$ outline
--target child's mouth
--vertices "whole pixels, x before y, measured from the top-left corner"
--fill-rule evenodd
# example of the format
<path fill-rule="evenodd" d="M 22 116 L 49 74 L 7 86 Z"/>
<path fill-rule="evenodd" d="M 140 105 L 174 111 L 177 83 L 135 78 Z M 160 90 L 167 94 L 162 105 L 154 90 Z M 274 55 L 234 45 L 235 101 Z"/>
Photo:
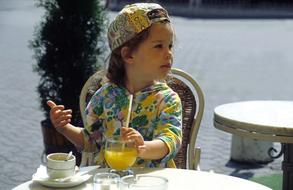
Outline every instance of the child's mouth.
<path fill-rule="evenodd" d="M 162 65 L 161 68 L 171 68 L 171 64 L 164 64 L 166 65 Z"/>

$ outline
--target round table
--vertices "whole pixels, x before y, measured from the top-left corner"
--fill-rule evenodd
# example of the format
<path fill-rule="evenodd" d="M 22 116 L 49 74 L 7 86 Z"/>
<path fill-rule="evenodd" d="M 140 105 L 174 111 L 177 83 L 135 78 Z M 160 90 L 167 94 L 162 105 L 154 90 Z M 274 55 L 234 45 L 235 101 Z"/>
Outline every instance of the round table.
<path fill-rule="evenodd" d="M 250 189 L 257 190 L 271 190 L 271 189 L 262 185 L 243 179 L 235 177 L 207 172 L 191 170 L 177 169 L 172 169 L 168 168 L 160 169 L 143 169 L 133 170 L 138 174 L 148 174 L 161 176 L 166 177 L 169 181 L 168 190 L 178 190 L 182 189 L 187 190 L 222 190 L 246 190 Z M 14 188 L 13 190 L 45 190 L 50 189 L 32 181 L 28 181 Z M 93 190 L 92 178 L 85 183 L 75 187 L 71 187 L 70 189 L 75 190 Z M 94 171 L 93 170 L 92 174 L 108 171 L 105 169 L 98 169 Z"/>
<path fill-rule="evenodd" d="M 293 101 L 245 101 L 243 102 L 238 102 L 226 104 L 218 106 L 214 109 L 214 126 L 219 129 L 235 135 L 261 140 L 277 142 L 282 142 L 282 149 L 281 153 L 284 153 L 284 159 L 282 164 L 283 174 L 283 190 L 293 190 L 293 143 L 293 119 Z"/>

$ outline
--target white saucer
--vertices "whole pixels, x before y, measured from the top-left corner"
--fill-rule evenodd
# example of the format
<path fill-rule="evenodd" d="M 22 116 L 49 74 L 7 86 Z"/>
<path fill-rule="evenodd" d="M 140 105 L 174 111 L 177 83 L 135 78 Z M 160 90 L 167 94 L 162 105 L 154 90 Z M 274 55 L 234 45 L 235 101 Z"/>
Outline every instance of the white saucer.
<path fill-rule="evenodd" d="M 74 175 L 71 179 L 63 181 L 57 181 L 50 179 L 46 172 L 46 167 L 42 165 L 37 169 L 37 171 L 32 177 L 32 181 L 35 182 L 39 183 L 42 185 L 50 187 L 61 187 L 59 188 L 71 187 L 76 186 L 88 180 L 92 177 L 92 175 L 86 174 L 81 176 L 76 174 L 76 178 Z"/>

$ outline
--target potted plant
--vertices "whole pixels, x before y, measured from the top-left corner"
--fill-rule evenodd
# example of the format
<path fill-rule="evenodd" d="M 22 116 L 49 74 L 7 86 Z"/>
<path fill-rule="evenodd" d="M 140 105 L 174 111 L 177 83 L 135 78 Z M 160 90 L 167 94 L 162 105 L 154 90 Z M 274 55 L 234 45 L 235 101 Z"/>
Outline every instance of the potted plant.
<path fill-rule="evenodd" d="M 57 132 L 50 122 L 49 115 L 50 109 L 45 102 L 52 100 L 58 104 L 62 104 L 73 110 L 72 124 L 78 126 L 82 126 L 81 116 L 79 109 L 79 97 L 82 87 L 85 82 L 99 67 L 104 60 L 105 44 L 104 32 L 106 19 L 105 11 L 101 5 L 99 0 L 38 0 L 37 6 L 45 9 L 45 13 L 41 21 L 35 30 L 34 39 L 30 42 L 30 46 L 33 50 L 36 63 L 33 70 L 39 74 L 40 80 L 37 89 L 39 96 L 41 108 L 44 112 L 45 119 L 41 122 L 44 144 L 45 148 L 44 152 L 47 154 L 54 152 L 68 152 L 72 149 L 76 156 L 80 158 L 74 146 L 67 139 Z"/>

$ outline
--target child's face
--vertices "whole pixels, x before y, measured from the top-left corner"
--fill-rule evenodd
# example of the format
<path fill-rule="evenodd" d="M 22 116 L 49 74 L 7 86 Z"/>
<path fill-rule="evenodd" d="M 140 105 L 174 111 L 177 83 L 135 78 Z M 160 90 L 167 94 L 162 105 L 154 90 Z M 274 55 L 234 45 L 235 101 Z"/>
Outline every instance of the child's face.
<path fill-rule="evenodd" d="M 171 68 L 173 60 L 173 54 L 172 50 L 173 42 L 173 30 L 169 23 L 156 23 L 151 26 L 148 37 L 146 38 L 132 54 L 132 67 L 135 72 L 132 72 L 136 75 L 135 77 L 149 82 L 165 78 L 169 72 Z"/>

